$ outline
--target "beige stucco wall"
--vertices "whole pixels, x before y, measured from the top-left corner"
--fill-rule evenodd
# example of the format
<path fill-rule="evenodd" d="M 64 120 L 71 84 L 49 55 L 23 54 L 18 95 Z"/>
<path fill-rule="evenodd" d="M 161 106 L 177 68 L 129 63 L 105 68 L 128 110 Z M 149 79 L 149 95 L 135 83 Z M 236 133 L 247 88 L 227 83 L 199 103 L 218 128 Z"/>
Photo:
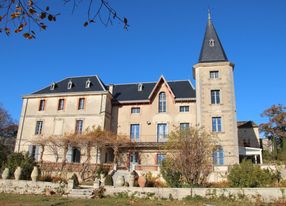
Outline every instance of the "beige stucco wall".
<path fill-rule="evenodd" d="M 161 82 L 154 94 L 154 96 L 150 103 L 132 104 L 128 104 L 114 105 L 112 112 L 112 131 L 129 136 L 130 134 L 130 124 L 140 124 L 140 142 L 157 142 L 157 123 L 167 123 L 169 133 L 178 126 L 179 128 L 180 123 L 189 123 L 191 127 L 196 125 L 196 105 L 194 101 L 175 102 L 174 97 L 170 91 L 167 87 L 166 83 Z M 160 92 L 166 92 L 167 107 L 166 112 L 160 113 L 158 111 L 158 97 Z M 131 114 L 131 107 L 140 107 L 140 114 Z M 189 112 L 179 112 L 180 106 L 189 106 Z"/>
<path fill-rule="evenodd" d="M 227 165 L 231 165 L 239 162 L 238 147 L 237 125 L 236 116 L 236 108 L 234 88 L 233 69 L 233 65 L 229 62 L 219 62 L 215 63 L 202 63 L 194 65 L 194 74 L 196 81 L 196 88 L 197 110 L 197 121 L 198 125 L 205 127 L 208 131 L 212 131 L 212 117 L 222 117 L 222 132 L 217 132 L 219 143 L 224 149 L 225 163 Z M 219 105 L 211 105 L 211 90 L 220 90 L 220 97 L 221 101 Z M 209 71 L 219 71 L 219 79 L 210 79 Z"/>
<path fill-rule="evenodd" d="M 111 95 L 106 92 L 102 93 L 79 93 L 69 94 L 47 95 L 38 96 L 36 95 L 27 96 L 23 98 L 23 105 L 19 125 L 19 130 L 15 150 L 17 152 L 28 151 L 28 147 L 33 139 L 51 136 L 52 135 L 62 135 L 66 133 L 73 133 L 75 130 L 76 120 L 83 120 L 83 131 L 89 128 L 90 129 L 99 126 L 104 129 L 110 130 L 111 108 Z M 43 121 L 42 135 L 35 135 L 36 121 Z M 45 161 L 56 161 L 54 156 L 50 151 L 45 151 L 43 159 Z M 58 111 L 58 99 L 65 98 L 65 106 L 64 110 Z M 79 98 L 85 98 L 85 108 L 82 110 L 78 110 L 78 102 Z M 45 111 L 39 111 L 39 104 L 41 99 L 46 99 Z M 55 123 L 59 121 L 62 128 L 60 134 L 59 134 L 59 130 L 55 130 Z M 81 159 L 83 162 L 86 158 L 84 149 L 82 149 L 82 155 Z M 95 154 L 95 148 L 91 151 Z M 95 162 L 95 155 L 93 155 L 93 159 Z"/>

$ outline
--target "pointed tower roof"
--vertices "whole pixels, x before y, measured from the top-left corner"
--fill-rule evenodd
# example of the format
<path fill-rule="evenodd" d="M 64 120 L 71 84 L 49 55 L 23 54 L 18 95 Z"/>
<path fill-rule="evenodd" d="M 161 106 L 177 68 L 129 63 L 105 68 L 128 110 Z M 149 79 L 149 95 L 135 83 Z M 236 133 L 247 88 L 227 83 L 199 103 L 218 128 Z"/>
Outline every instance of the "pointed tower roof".
<path fill-rule="evenodd" d="M 227 57 L 225 53 L 221 43 L 215 29 L 211 19 L 211 15 L 209 10 L 208 13 L 208 22 L 206 28 L 206 30 L 202 46 L 200 55 L 199 60 L 200 63 L 211 62 L 228 61 Z"/>

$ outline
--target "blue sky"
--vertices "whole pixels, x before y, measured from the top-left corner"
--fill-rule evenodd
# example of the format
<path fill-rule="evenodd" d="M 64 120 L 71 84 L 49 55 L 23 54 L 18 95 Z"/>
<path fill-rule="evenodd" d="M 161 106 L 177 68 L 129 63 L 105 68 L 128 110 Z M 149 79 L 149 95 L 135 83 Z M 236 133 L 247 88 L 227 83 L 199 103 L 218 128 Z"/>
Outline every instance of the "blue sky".
<path fill-rule="evenodd" d="M 191 79 L 193 83 L 192 66 L 197 63 L 207 21 L 207 10 L 209 6 L 212 11 L 212 19 L 228 57 L 235 65 L 235 86 L 238 120 L 253 120 L 260 124 L 263 120 L 260 115 L 265 108 L 277 103 L 286 104 L 285 85 L 286 68 L 285 64 L 286 58 L 286 23 L 285 0 L 268 1 L 264 0 L 202 0 L 198 1 L 190 0 L 110 0 L 110 4 L 122 15 L 128 17 L 130 25 L 129 31 L 124 31 L 117 21 L 113 26 L 106 27 L 99 23 L 83 28 L 86 15 L 86 5 L 82 4 L 72 16 L 70 6 L 63 6 L 60 1 L 51 4 L 62 13 L 58 18 L 56 23 L 48 25 L 47 31 L 39 32 L 36 40 L 28 41 L 19 36 L 13 35 L 9 37 L 0 34 L 0 56 L 1 62 L 0 101 L 16 121 L 19 119 L 22 101 L 21 96 L 31 93 L 54 82 L 69 76 L 81 76 L 98 74 L 105 83 L 120 83 L 157 81 L 162 73 L 167 80 Z"/>

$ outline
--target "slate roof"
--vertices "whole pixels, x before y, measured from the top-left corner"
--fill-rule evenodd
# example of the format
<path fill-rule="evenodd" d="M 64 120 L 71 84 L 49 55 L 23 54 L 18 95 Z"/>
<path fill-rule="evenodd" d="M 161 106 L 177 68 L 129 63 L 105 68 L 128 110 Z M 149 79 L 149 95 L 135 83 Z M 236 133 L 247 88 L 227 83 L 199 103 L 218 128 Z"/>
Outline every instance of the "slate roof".
<path fill-rule="evenodd" d="M 199 60 L 200 63 L 211 62 L 228 61 L 227 57 L 221 43 L 214 26 L 213 24 L 209 13 L 208 23 L 207 24 L 204 38 L 202 46 L 200 55 Z M 210 45 L 210 40 L 214 40 L 214 44 L 212 45 Z"/>
<path fill-rule="evenodd" d="M 148 98 L 156 84 L 156 82 L 153 82 L 149 83 L 143 83 L 143 89 L 142 91 L 138 91 L 138 84 L 140 83 L 128 84 L 122 84 L 114 85 L 113 94 L 114 100 L 119 101 L 136 101 L 148 100 Z M 194 98 L 196 97 L 194 88 L 192 87 L 191 83 L 187 80 L 184 80 L 180 81 L 168 81 L 168 84 L 174 94 L 176 99 L 185 98 Z"/>
<path fill-rule="evenodd" d="M 47 87 L 45 87 L 45 88 L 33 93 L 34 94 L 49 94 L 73 92 L 79 92 L 96 91 L 101 92 L 99 91 L 104 91 L 106 90 L 106 86 L 104 84 L 100 79 L 98 76 L 86 76 L 84 77 L 75 77 L 67 78 L 63 80 L 56 83 L 55 84 L 55 89 L 53 90 L 50 89 L 51 84 Z M 71 89 L 69 89 L 67 88 L 68 82 L 71 80 L 73 84 L 73 85 Z M 91 81 L 90 88 L 86 88 L 86 81 L 89 79 Z"/>
<path fill-rule="evenodd" d="M 256 123 L 252 121 L 238 121 L 237 123 L 237 127 L 240 128 L 251 128 L 258 127 Z"/>
<path fill-rule="evenodd" d="M 102 82 L 98 76 L 86 76 L 84 77 L 73 77 L 67 78 L 58 82 L 55 82 L 55 89 L 53 90 L 50 89 L 51 85 L 48 86 L 41 90 L 31 93 L 35 95 L 44 94 L 70 93 L 77 92 L 87 92 L 92 91 L 101 92 L 108 91 L 109 86 L 107 86 Z M 147 83 L 141 83 L 143 87 L 142 91 L 138 91 L 138 83 L 124 84 L 117 84 L 113 85 L 113 99 L 118 102 L 125 101 L 148 101 L 151 93 L 156 85 L 157 82 L 151 82 Z M 195 98 L 195 90 L 191 84 L 188 80 L 183 80 L 181 81 L 168 81 L 168 84 L 174 94 L 176 99 Z M 87 79 L 91 81 L 91 85 L 89 89 L 85 87 Z M 69 81 L 72 81 L 73 85 L 71 89 L 67 88 Z"/>

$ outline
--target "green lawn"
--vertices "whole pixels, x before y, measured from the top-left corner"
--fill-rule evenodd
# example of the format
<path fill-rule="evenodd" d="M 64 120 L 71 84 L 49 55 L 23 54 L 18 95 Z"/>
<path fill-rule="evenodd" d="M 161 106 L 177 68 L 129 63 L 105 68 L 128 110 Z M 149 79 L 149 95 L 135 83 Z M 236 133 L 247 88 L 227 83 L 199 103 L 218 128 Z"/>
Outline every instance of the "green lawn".
<path fill-rule="evenodd" d="M 202 206 L 208 204 L 218 206 L 240 206 L 263 205 L 271 205 L 269 204 L 260 204 L 250 203 L 246 201 L 235 201 L 224 199 L 226 200 L 218 199 L 214 200 L 196 199 L 180 201 L 160 200 L 133 199 L 123 198 L 114 198 L 94 199 L 90 199 L 86 200 L 80 199 L 65 198 L 56 196 L 46 197 L 48 196 L 32 195 L 25 195 L 5 194 L 1 193 L 0 196 L 0 206 L 52 206 L 97 206 L 133 206 L 131 205 L 138 206 L 149 206 L 153 205 L 158 206 L 177 206 L 186 205 Z"/>

